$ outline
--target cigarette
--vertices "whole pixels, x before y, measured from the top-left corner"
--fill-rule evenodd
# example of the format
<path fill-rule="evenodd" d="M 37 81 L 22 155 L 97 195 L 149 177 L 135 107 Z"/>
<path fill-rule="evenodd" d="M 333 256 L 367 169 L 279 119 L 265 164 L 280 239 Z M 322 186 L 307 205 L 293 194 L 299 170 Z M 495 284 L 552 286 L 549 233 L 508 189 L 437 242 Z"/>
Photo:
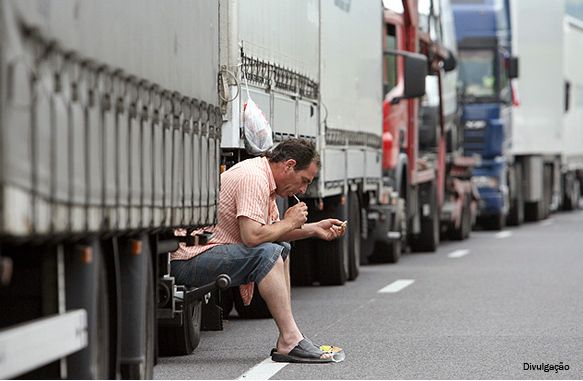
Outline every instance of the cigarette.
<path fill-rule="evenodd" d="M 293 193 L 293 197 L 296 199 L 297 203 L 300 203 L 300 201 L 298 197 L 294 194 Z M 304 225 L 300 226 L 300 229 L 304 228 L 303 227 L 303 226 Z"/>
<path fill-rule="evenodd" d="M 346 228 L 347 224 L 347 220 L 343 222 L 342 223 L 340 227 L 343 229 Z"/>

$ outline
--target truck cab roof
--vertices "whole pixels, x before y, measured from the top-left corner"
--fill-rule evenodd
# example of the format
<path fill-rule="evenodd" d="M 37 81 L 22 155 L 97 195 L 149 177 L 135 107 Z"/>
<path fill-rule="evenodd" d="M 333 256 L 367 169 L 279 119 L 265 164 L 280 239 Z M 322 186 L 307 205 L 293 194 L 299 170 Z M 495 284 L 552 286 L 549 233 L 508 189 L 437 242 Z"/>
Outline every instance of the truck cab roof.
<path fill-rule="evenodd" d="M 494 37 L 499 40 L 505 40 L 510 41 L 510 27 L 509 16 L 504 3 L 509 0 L 452 0 L 457 39 L 460 45 L 464 40 L 482 37 Z"/>

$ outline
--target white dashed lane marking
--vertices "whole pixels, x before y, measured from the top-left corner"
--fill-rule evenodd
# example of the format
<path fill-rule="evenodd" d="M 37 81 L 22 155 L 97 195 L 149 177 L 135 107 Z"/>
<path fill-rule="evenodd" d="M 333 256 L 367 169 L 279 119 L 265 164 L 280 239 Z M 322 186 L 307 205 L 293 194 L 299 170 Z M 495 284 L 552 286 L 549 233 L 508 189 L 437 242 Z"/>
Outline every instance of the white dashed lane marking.
<path fill-rule="evenodd" d="M 394 282 L 379 290 L 378 293 L 395 293 L 400 291 L 406 287 L 414 283 L 414 280 L 398 280 Z"/>
<path fill-rule="evenodd" d="M 508 237 L 512 236 L 512 232 L 510 231 L 503 231 L 496 234 L 495 233 L 495 237 L 500 239 L 504 238 L 508 238 Z"/>
<path fill-rule="evenodd" d="M 237 379 L 240 380 L 268 380 L 272 377 L 282 369 L 290 363 L 281 363 L 272 361 L 270 357 L 269 357 L 246 372 Z"/>
<path fill-rule="evenodd" d="M 462 250 L 457 250 L 450 253 L 448 255 L 449 258 L 458 258 L 462 257 L 466 255 L 470 252 L 468 249 L 460 249 Z"/>

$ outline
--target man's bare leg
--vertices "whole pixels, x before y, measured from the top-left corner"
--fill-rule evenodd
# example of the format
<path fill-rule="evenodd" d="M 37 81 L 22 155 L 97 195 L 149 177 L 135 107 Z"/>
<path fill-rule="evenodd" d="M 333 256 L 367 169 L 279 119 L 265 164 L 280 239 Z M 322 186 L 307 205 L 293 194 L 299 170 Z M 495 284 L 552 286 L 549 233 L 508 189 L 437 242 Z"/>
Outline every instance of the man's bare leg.
<path fill-rule="evenodd" d="M 303 337 L 293 317 L 291 308 L 290 295 L 288 291 L 288 284 L 286 284 L 286 271 L 284 263 L 281 257 L 279 257 L 271 271 L 259 282 L 258 287 L 260 293 L 267 305 L 275 321 L 280 333 L 277 342 L 277 352 L 284 354 L 288 354 L 303 338 Z M 326 358 L 331 357 L 331 355 L 325 354 L 321 358 Z"/>
<path fill-rule="evenodd" d="M 292 315 L 290 297 L 286 280 L 286 272 L 283 260 L 279 257 L 270 272 L 259 282 L 258 287 L 260 294 L 265 301 L 275 321 L 280 333 L 277 342 L 277 348 L 278 352 L 286 354 L 298 344 L 303 338 Z"/>
<path fill-rule="evenodd" d="M 287 258 L 284 262 L 285 274 L 288 293 L 290 300 L 290 306 L 291 304 L 291 284 L 290 265 L 290 256 L 289 254 Z"/>

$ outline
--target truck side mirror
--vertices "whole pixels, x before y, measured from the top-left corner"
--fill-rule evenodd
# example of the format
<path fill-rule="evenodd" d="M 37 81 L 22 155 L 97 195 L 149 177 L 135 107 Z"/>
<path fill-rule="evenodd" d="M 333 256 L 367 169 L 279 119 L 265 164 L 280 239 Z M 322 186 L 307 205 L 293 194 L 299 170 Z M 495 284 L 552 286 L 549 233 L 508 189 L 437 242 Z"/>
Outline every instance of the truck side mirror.
<path fill-rule="evenodd" d="M 519 58 L 514 56 L 509 58 L 508 65 L 508 76 L 510 79 L 514 79 L 519 77 Z"/>
<path fill-rule="evenodd" d="M 445 71 L 445 72 L 449 72 L 453 70 L 457 67 L 457 60 L 455 56 L 452 51 L 448 49 L 448 56 L 443 62 L 443 67 Z"/>
<path fill-rule="evenodd" d="M 407 53 L 404 57 L 404 89 L 402 98 L 415 98 L 425 95 L 425 78 L 427 75 L 427 60 L 424 55 L 413 53 Z"/>

